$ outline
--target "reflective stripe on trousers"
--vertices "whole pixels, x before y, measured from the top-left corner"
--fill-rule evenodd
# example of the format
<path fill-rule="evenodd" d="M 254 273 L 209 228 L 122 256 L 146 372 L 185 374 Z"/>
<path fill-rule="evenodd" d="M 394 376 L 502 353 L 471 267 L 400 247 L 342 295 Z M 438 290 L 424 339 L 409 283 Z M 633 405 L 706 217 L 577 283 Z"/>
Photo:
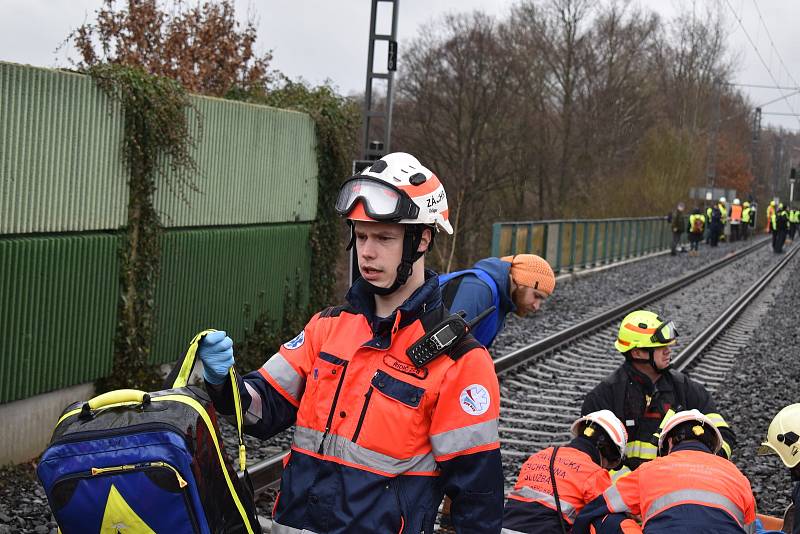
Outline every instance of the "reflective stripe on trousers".
<path fill-rule="evenodd" d="M 556 500 L 553 495 L 538 491 L 526 486 L 516 490 L 510 494 L 527 499 L 531 499 L 544 505 L 546 505 L 554 510 L 557 510 Z M 570 524 L 574 523 L 578 513 L 573 505 L 559 498 L 561 506 L 562 513 Z"/>
<path fill-rule="evenodd" d="M 744 528 L 744 512 L 729 499 L 723 495 L 718 493 L 705 490 L 693 489 L 684 489 L 671 492 L 661 496 L 654 501 L 643 518 L 644 522 L 673 505 L 682 504 L 695 504 L 699 505 L 708 504 L 723 509 L 736 519 L 739 524 Z"/>
<path fill-rule="evenodd" d="M 397 459 L 363 447 L 342 436 L 328 433 L 322 452 L 323 455 L 337 458 L 349 463 L 362 466 L 380 471 L 389 475 L 398 475 L 409 472 L 428 473 L 438 471 L 438 466 L 431 452 L 405 459 Z M 317 453 L 325 433 L 304 427 L 297 426 L 294 435 L 294 445 L 301 449 Z"/>

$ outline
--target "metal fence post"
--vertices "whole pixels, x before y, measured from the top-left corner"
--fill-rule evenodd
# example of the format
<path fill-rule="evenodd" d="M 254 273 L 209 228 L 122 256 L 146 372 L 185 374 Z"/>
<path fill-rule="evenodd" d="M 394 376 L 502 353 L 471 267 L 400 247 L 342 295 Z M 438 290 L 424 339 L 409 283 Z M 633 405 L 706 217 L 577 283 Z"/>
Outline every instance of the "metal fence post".
<path fill-rule="evenodd" d="M 525 254 L 526 253 L 528 254 L 532 252 L 533 241 L 534 223 L 527 224 L 527 234 Z"/>
<path fill-rule="evenodd" d="M 493 223 L 492 228 L 492 245 L 491 249 L 493 257 L 500 257 L 500 241 L 501 235 L 502 223 Z"/>
<path fill-rule="evenodd" d="M 582 224 L 582 242 L 581 263 L 584 268 L 588 267 L 589 264 L 587 260 L 588 232 L 588 222 L 584 221 Z"/>
<path fill-rule="evenodd" d="M 599 228 L 599 224 L 596 220 L 591 227 L 593 227 L 592 236 L 593 243 L 592 260 L 591 266 L 593 267 L 597 265 L 598 240 Z"/>
<path fill-rule="evenodd" d="M 559 221 L 558 226 L 557 251 L 556 256 L 556 266 L 554 270 L 557 274 L 561 269 L 562 249 L 563 229 L 563 223 Z"/>
<path fill-rule="evenodd" d="M 577 229 L 577 221 L 572 221 L 571 224 L 570 254 L 569 265 L 568 270 L 573 271 L 575 266 L 576 260 L 575 255 L 576 251 Z"/>
<path fill-rule="evenodd" d="M 602 254 L 603 258 L 603 262 L 604 264 L 608 263 L 608 251 L 609 229 L 609 222 L 607 219 L 604 224 L 603 250 Z"/>
<path fill-rule="evenodd" d="M 542 227 L 542 244 L 541 257 L 548 261 L 547 259 L 548 253 L 548 236 L 550 224 L 546 223 Z"/>

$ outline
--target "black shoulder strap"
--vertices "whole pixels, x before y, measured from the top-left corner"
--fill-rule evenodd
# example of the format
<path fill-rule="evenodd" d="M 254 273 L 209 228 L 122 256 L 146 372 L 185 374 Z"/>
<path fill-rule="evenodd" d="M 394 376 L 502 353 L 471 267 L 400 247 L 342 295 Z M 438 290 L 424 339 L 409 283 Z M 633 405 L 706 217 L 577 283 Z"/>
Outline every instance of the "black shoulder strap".
<path fill-rule="evenodd" d="M 483 346 L 472 334 L 468 333 L 448 352 L 448 356 L 453 360 L 456 361 L 473 349 Z"/>
<path fill-rule="evenodd" d="M 442 298 L 445 308 L 450 309 L 454 300 L 459 287 L 464 277 L 462 276 L 458 276 L 445 284 L 441 292 L 442 294 Z"/>
<path fill-rule="evenodd" d="M 553 495 L 555 502 L 559 519 L 559 521 L 563 534 L 567 532 L 564 520 L 560 501 L 557 488 L 554 466 L 557 452 L 560 447 L 555 445 L 549 464 L 549 470 L 551 479 L 551 483 L 553 491 Z"/>

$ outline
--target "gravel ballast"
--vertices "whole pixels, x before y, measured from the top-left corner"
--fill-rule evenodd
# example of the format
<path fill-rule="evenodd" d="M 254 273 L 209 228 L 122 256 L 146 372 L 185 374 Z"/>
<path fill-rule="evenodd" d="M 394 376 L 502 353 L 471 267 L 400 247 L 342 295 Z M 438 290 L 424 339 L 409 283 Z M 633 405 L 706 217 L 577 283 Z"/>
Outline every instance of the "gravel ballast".
<path fill-rule="evenodd" d="M 717 403 L 737 432 L 740 444 L 733 459 L 751 480 L 761 512 L 780 515 L 788 503 L 789 485 L 788 473 L 776 457 L 755 458 L 755 452 L 773 415 L 786 404 L 800 400 L 800 365 L 796 364 L 800 348 L 797 320 L 797 304 L 800 300 L 800 260 L 794 260 L 789 268 L 793 271 L 775 298 L 775 311 L 755 332 L 723 391 L 717 394 Z M 496 357 L 555 332 L 687 272 L 698 268 L 745 244 L 722 244 L 716 249 L 702 247 L 700 257 L 662 255 L 561 282 L 540 313 L 524 318 L 509 315 L 505 330 L 495 342 L 492 353 Z M 56 532 L 43 491 L 33 477 L 30 466 L 23 465 L 0 470 L 0 532 L 45 533 Z M 713 315 L 713 306 L 705 318 L 697 319 L 692 308 L 697 304 L 688 296 L 690 303 L 672 297 L 659 312 L 677 318 L 680 333 L 688 336 L 701 330 Z M 727 269 L 724 279 L 714 283 L 713 305 L 720 309 L 747 284 L 749 269 Z M 249 464 L 273 454 L 289 444 L 290 434 L 285 432 L 266 443 L 247 437 Z M 766 247 L 748 256 L 748 261 L 757 266 L 774 261 L 776 256 Z M 226 423 L 223 432 L 227 450 L 235 452 L 235 435 Z M 260 513 L 269 516 L 272 496 L 266 496 L 258 501 Z"/>

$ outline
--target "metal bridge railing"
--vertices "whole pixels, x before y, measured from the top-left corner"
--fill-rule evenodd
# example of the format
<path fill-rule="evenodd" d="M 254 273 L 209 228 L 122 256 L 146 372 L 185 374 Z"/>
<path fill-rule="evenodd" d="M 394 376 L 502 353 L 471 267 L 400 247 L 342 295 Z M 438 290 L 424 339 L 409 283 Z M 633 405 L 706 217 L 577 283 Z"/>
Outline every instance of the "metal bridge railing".
<path fill-rule="evenodd" d="M 525 253 L 538 254 L 548 261 L 556 273 L 605 264 L 669 248 L 671 241 L 671 227 L 664 217 L 646 217 L 642 218 L 630 218 L 575 220 L 555 220 L 512 222 L 498 222 L 493 224 L 492 255 L 496 257 Z"/>

